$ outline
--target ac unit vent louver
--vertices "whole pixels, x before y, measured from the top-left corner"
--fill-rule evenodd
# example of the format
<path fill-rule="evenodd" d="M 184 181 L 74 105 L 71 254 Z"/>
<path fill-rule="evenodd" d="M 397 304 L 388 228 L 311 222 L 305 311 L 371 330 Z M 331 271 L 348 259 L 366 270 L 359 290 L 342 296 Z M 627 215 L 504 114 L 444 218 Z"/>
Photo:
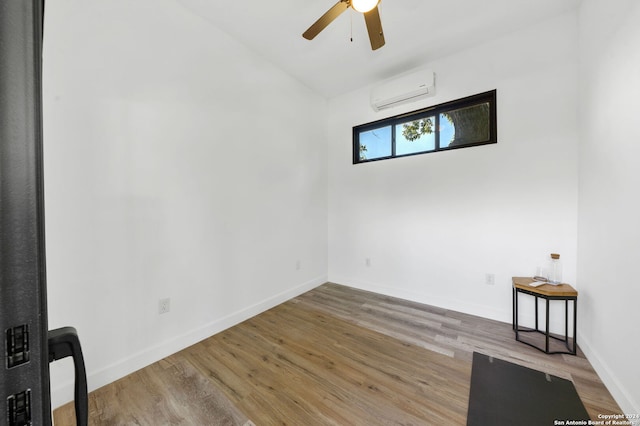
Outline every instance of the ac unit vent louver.
<path fill-rule="evenodd" d="M 373 87 L 371 91 L 371 105 L 374 110 L 378 111 L 418 100 L 435 94 L 435 75 L 433 71 L 429 70 L 422 70 L 387 80 Z"/>

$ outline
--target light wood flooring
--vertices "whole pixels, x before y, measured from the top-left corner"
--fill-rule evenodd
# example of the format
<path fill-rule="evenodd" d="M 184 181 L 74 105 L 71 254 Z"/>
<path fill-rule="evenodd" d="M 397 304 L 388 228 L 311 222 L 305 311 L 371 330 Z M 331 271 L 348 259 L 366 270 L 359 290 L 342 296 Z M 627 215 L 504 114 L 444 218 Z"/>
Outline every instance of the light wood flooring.
<path fill-rule="evenodd" d="M 329 283 L 321 286 L 90 394 L 90 425 L 175 425 L 264 425 L 466 425 L 472 353 L 476 351 L 572 380 L 591 417 L 596 420 L 598 414 L 621 413 L 620 409 L 581 352 L 576 355 L 547 355 L 514 340 L 512 325 Z M 73 406 L 67 405 L 53 412 L 56 426 L 73 424 Z"/>

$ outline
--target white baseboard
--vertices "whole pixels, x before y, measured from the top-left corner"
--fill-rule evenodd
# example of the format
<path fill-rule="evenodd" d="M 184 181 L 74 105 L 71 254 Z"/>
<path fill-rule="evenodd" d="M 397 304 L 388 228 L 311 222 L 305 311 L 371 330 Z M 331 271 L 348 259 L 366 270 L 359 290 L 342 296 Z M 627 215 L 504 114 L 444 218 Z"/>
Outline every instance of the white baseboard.
<path fill-rule="evenodd" d="M 321 276 L 280 293 L 224 317 L 175 337 L 171 339 L 132 355 L 117 362 L 92 372 L 87 372 L 88 390 L 90 392 L 136 371 L 231 327 L 316 287 L 323 284 L 327 281 L 327 276 Z M 54 409 L 72 400 L 74 382 L 67 382 L 51 390 L 51 404 Z"/>
<path fill-rule="evenodd" d="M 640 413 L 640 401 L 634 401 L 630 393 L 620 382 L 615 374 L 613 374 L 607 363 L 603 361 L 601 356 L 588 339 L 583 336 L 582 333 L 578 332 L 578 345 L 585 355 L 602 381 L 605 385 L 622 410 L 622 414 L 636 414 Z"/>
<path fill-rule="evenodd" d="M 503 308 L 499 309 L 484 305 L 468 302 L 463 300 L 441 297 L 436 297 L 422 293 L 414 292 L 382 284 L 366 282 L 359 280 L 354 280 L 344 277 L 330 277 L 330 281 L 348 286 L 389 296 L 412 301 L 467 314 L 497 321 L 504 323 L 511 324 L 513 320 L 511 300 Z M 520 309 L 519 316 L 519 325 L 533 328 L 535 324 L 535 312 L 531 306 L 531 309 Z M 564 332 L 564 317 L 556 312 L 551 310 L 550 327 L 551 332 L 560 334 Z M 540 327 L 544 327 L 544 323 L 540 322 Z M 532 307 L 534 300 L 530 300 Z"/>
<path fill-rule="evenodd" d="M 463 302 L 459 300 L 434 297 L 405 290 L 383 285 L 353 280 L 343 277 L 331 277 L 330 282 L 347 286 L 388 296 L 412 301 L 459 312 L 507 323 L 511 323 L 512 319 L 511 304 L 505 310 L 497 310 L 481 305 Z"/>

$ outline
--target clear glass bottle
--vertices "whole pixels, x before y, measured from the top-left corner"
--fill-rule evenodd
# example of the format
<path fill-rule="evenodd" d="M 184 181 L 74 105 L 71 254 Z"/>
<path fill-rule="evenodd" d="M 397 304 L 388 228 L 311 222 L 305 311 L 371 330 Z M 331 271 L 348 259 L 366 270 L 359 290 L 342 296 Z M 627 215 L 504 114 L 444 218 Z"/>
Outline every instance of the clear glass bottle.
<path fill-rule="evenodd" d="M 560 255 L 552 252 L 551 256 L 548 273 L 548 282 L 551 284 L 560 284 L 562 281 L 562 265 L 560 259 Z"/>

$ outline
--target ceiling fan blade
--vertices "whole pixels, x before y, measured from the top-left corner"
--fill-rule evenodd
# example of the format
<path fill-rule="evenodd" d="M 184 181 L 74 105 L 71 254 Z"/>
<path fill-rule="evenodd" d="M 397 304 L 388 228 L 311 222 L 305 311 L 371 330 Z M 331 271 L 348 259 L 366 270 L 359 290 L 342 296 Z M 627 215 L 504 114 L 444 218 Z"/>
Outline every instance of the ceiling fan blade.
<path fill-rule="evenodd" d="M 370 11 L 365 13 L 364 14 L 365 20 L 371 44 L 372 50 L 375 50 L 383 46 L 384 46 L 385 42 L 379 11 L 377 6 Z"/>
<path fill-rule="evenodd" d="M 349 7 L 349 0 L 341 0 L 333 6 L 303 33 L 303 37 L 308 40 L 312 40 L 314 38 L 326 27 L 342 13 Z"/>

